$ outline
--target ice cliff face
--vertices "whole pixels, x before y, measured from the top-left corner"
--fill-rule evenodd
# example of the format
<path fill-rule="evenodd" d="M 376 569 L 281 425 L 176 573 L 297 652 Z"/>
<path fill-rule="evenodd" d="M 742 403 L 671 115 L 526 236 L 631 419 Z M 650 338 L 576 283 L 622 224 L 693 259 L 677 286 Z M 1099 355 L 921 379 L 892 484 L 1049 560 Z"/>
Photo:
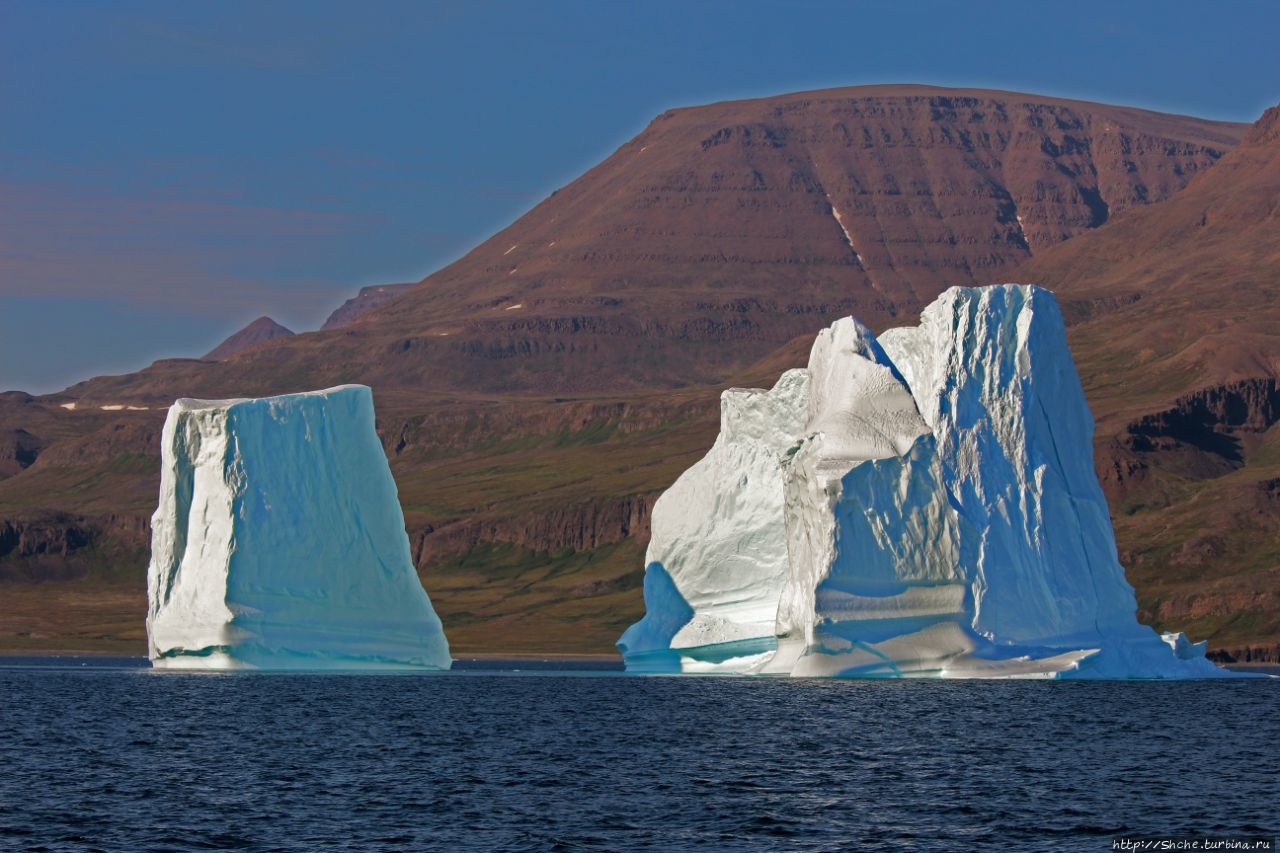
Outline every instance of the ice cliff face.
<path fill-rule="evenodd" d="M 1092 467 L 1092 422 L 1066 342 L 1063 322 L 1052 294 L 1031 285 L 948 290 L 922 313 L 919 327 L 889 330 L 878 340 L 855 319 L 843 319 L 817 336 L 807 370 L 787 372 L 771 392 L 733 390 L 725 393 L 721 435 L 709 455 L 685 473 L 655 506 L 645 585 L 647 615 L 618 641 L 631 671 L 692 671 L 864 677 L 1198 677 L 1224 674 L 1180 635 L 1160 635 L 1136 622 L 1134 595 L 1117 560 L 1108 509 Z"/>
<path fill-rule="evenodd" d="M 619 644 L 630 651 L 628 661 L 649 671 L 713 670 L 727 659 L 757 663 L 772 655 L 777 602 L 787 576 L 788 556 L 783 511 L 784 469 L 778 456 L 804 427 L 810 372 L 796 369 L 784 373 L 771 391 L 735 389 L 724 392 L 721 403 L 721 431 L 709 453 L 685 473 L 656 503 L 651 518 L 652 529 L 663 533 L 652 537 L 647 556 L 644 589 L 647 615 L 624 634 Z M 682 651 L 693 652 L 710 650 L 708 659 L 686 658 Z"/>
<path fill-rule="evenodd" d="M 371 391 L 365 386 L 344 386 L 323 391 L 261 399 L 216 401 L 178 400 L 170 410 L 163 430 L 160 502 L 153 519 L 152 558 L 148 573 L 149 608 L 147 622 L 150 657 L 155 667 L 213 669 L 332 669 L 420 667 L 446 669 L 452 664 L 442 627 L 414 570 L 394 481 L 375 431 Z"/>

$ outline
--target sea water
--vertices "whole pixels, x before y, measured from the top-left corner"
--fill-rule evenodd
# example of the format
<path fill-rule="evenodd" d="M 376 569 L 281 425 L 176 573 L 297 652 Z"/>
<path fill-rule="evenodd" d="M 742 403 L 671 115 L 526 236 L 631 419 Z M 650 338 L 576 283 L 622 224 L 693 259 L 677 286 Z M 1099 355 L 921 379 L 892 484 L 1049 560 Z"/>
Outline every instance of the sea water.
<path fill-rule="evenodd" d="M 186 851 L 469 850 L 1110 850 L 1112 837 L 1129 834 L 1275 835 L 1280 824 L 1280 679 L 1210 682 L 840 681 L 628 676 L 536 663 L 425 676 L 159 674 L 128 660 L 0 659 L 0 850 Z"/>

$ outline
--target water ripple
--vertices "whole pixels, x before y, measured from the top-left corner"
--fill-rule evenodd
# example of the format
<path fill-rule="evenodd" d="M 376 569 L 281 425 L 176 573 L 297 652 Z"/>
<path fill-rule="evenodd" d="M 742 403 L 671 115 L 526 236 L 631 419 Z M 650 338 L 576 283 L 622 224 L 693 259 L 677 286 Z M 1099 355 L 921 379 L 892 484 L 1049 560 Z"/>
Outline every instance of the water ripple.
<path fill-rule="evenodd" d="M 533 676 L 470 673 L 467 677 L 259 676 L 157 676 L 145 670 L 0 666 L 0 849 L 183 851 L 727 850 L 740 851 L 867 849 L 1072 851 L 1109 848 L 1112 835 L 1131 833 L 1276 833 L 1278 742 L 1263 733 L 1280 708 L 1280 682 L 1059 684 L 1027 682 L 910 683 Z"/>

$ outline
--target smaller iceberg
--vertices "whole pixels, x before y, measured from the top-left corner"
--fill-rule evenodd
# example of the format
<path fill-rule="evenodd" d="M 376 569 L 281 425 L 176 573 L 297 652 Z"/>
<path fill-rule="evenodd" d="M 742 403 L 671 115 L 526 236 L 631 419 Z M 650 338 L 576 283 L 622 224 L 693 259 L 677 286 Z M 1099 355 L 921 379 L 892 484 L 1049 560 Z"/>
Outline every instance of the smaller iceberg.
<path fill-rule="evenodd" d="M 786 372 L 771 391 L 729 390 L 722 397 L 722 431 L 708 455 L 684 473 L 654 506 L 644 585 L 646 613 L 618 642 L 629 672 L 694 672 L 832 677 L 1109 678 L 1193 678 L 1231 675 L 1205 659 L 1203 645 L 1138 624 L 1135 596 L 1118 561 L 1108 508 L 1092 467 L 1092 421 L 1066 341 L 1064 322 L 1052 294 L 1033 285 L 949 289 L 922 312 L 920 325 L 875 335 L 851 317 L 818 334 L 806 369 Z"/>
<path fill-rule="evenodd" d="M 160 499 L 153 521 L 147 624 L 149 655 L 156 668 L 307 670 L 330 669 L 448 669 L 452 662 L 441 624 L 414 569 L 395 483 L 376 433 L 372 393 L 366 386 L 349 385 L 320 391 L 267 398 L 212 401 L 180 399 L 170 408 L 163 431 Z"/>

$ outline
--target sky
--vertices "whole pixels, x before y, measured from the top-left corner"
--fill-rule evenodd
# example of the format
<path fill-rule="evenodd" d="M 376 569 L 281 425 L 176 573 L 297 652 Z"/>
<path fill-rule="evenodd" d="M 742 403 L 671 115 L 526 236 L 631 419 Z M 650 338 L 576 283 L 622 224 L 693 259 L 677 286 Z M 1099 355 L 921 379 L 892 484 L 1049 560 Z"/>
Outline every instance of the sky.
<path fill-rule="evenodd" d="M 764 2 L 553 0 L 428 2 L 97 2 L 0 0 L 0 387 L 45 394 L 91 376 L 134 371 L 160 357 L 198 357 L 258 315 L 267 314 L 298 332 L 317 328 L 334 308 L 364 285 L 418 280 L 457 258 L 613 151 L 667 108 L 825 87 L 890 82 L 985 87 L 1085 99 L 1226 120 L 1251 121 L 1280 99 L 1280 4 L 1270 0 L 1054 3 L 873 0 Z"/>

